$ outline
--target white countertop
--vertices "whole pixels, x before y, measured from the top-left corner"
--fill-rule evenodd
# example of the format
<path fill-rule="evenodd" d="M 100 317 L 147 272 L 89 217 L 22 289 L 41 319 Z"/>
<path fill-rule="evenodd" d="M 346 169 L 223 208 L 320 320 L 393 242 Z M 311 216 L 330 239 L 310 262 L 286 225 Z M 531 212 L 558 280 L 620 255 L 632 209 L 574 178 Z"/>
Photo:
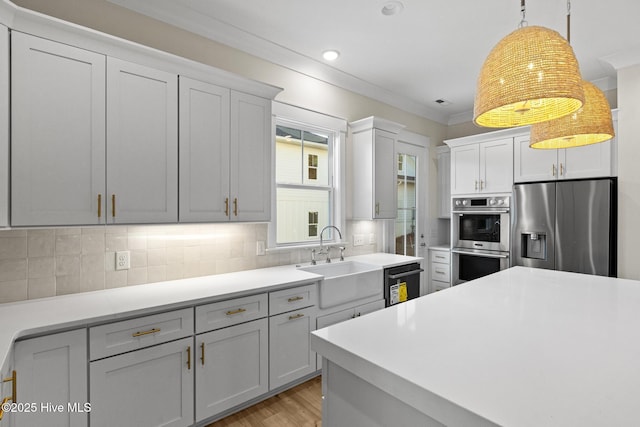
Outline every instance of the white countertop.
<path fill-rule="evenodd" d="M 3 367 L 11 351 L 13 343 L 17 338 L 116 320 L 120 318 L 143 315 L 193 305 L 279 289 L 320 280 L 322 276 L 297 269 L 295 265 L 288 265 L 209 276 L 147 284 L 121 288 L 31 300 L 12 303 L 0 304 L 0 367 Z M 376 253 L 346 258 L 376 265 L 384 268 L 421 259 L 382 253 Z"/>
<path fill-rule="evenodd" d="M 333 362 L 446 425 L 468 425 L 468 419 L 480 419 L 504 426 L 616 426 L 637 425 L 640 418 L 640 282 L 635 281 L 520 267 L 510 269 L 320 330 L 312 333 L 312 348 Z"/>
<path fill-rule="evenodd" d="M 448 244 L 443 244 L 441 245 L 437 245 L 429 246 L 429 250 L 445 251 L 449 252 L 451 248 Z"/>

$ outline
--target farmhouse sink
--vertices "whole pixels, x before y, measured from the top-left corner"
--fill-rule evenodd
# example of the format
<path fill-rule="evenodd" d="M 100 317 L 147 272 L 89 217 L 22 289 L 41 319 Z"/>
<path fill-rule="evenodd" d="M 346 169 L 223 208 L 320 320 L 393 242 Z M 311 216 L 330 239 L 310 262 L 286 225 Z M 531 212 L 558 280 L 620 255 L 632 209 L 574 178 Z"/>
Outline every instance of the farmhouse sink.
<path fill-rule="evenodd" d="M 319 308 L 326 308 L 354 301 L 379 294 L 382 299 L 383 293 L 383 277 L 382 268 L 378 266 L 354 261 L 338 261 L 338 262 L 300 267 L 298 269 L 324 276 L 319 285 Z"/>

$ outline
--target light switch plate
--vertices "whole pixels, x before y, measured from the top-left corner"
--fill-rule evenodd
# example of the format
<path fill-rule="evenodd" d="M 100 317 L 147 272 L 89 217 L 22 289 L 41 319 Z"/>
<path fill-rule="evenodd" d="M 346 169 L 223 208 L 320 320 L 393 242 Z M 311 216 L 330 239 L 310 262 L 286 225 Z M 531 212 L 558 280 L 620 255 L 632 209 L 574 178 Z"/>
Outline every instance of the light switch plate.
<path fill-rule="evenodd" d="M 360 234 L 354 234 L 353 237 L 353 245 L 356 246 L 361 246 L 365 244 L 364 240 L 364 235 Z"/>

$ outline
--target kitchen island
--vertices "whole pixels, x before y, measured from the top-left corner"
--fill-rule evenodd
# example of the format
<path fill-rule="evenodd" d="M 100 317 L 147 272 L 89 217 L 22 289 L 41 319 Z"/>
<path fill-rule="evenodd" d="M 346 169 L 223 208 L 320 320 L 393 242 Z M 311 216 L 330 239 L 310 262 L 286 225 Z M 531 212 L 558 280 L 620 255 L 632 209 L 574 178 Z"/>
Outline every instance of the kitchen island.
<path fill-rule="evenodd" d="M 616 426 L 637 425 L 640 421 L 640 282 L 635 281 L 520 267 L 510 269 L 312 333 L 312 348 L 323 356 L 323 425 L 334 426 L 494 426 Z"/>

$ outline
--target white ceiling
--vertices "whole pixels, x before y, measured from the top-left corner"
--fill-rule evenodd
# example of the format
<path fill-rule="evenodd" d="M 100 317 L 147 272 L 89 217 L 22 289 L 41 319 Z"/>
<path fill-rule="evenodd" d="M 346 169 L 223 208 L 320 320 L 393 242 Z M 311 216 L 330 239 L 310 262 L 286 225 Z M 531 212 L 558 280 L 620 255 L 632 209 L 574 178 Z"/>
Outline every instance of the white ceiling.
<path fill-rule="evenodd" d="M 386 0 L 107 0 L 290 68 L 445 124 L 471 120 L 476 78 L 487 54 L 499 40 L 517 28 L 521 18 L 519 0 L 402 0 L 404 11 L 394 16 L 385 16 L 381 12 Z M 640 0 L 572 0 L 571 5 L 571 41 L 585 80 L 592 81 L 605 90 L 616 88 L 616 71 L 602 58 L 640 48 Z M 555 30 L 566 36 L 567 0 L 529 0 L 526 6 L 526 19 L 529 25 L 541 25 Z M 328 49 L 336 49 L 342 54 L 337 61 L 330 63 L 322 59 L 321 54 Z M 445 99 L 449 105 L 437 105 L 435 99 Z"/>

